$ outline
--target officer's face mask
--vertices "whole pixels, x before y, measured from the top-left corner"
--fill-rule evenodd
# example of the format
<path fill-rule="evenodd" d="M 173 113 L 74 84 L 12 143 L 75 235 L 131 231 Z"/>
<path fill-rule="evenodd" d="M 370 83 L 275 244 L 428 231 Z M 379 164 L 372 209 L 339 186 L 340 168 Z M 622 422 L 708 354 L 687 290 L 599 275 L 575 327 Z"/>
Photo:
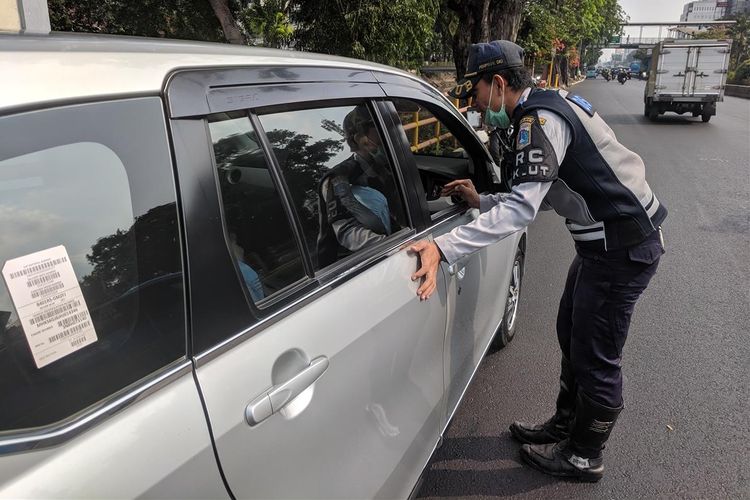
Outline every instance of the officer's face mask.
<path fill-rule="evenodd" d="M 505 84 L 502 88 L 501 101 L 501 109 L 497 111 L 492 110 L 492 95 L 495 84 L 494 85 L 494 79 L 491 84 L 490 93 L 487 109 L 485 110 L 484 117 L 485 124 L 492 127 L 497 127 L 503 129 L 509 129 L 511 122 L 505 108 L 504 95 Z"/>

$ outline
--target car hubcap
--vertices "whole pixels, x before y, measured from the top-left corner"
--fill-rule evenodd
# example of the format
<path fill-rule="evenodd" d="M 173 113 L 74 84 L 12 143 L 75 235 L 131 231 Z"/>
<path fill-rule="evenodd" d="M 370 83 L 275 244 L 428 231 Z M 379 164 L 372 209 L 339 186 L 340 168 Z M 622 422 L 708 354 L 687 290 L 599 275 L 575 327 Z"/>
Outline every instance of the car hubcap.
<path fill-rule="evenodd" d="M 517 259 L 514 263 L 512 274 L 509 287 L 509 291 L 506 309 L 507 327 L 508 331 L 511 331 L 514 327 L 517 314 L 521 277 L 521 262 Z"/>

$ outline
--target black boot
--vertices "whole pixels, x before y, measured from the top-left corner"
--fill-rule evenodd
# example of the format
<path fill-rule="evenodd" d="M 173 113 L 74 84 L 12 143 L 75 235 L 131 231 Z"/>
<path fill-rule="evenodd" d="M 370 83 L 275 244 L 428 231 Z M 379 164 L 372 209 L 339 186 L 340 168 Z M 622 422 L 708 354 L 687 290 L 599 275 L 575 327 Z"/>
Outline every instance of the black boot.
<path fill-rule="evenodd" d="M 596 482 L 600 480 L 604 472 L 602 451 L 620 412 L 623 407 L 613 408 L 602 405 L 594 401 L 579 390 L 575 417 L 569 439 L 553 444 L 531 445 L 522 445 L 521 456 L 526 463 L 543 472 L 551 475 L 591 482 Z"/>
<path fill-rule="evenodd" d="M 548 420 L 542 424 L 529 424 L 518 421 L 514 422 L 509 426 L 512 437 L 521 443 L 528 444 L 535 444 L 556 443 L 568 437 L 575 406 L 575 380 L 568 361 L 563 356 L 561 364 L 560 388 L 556 404 L 556 413 Z"/>

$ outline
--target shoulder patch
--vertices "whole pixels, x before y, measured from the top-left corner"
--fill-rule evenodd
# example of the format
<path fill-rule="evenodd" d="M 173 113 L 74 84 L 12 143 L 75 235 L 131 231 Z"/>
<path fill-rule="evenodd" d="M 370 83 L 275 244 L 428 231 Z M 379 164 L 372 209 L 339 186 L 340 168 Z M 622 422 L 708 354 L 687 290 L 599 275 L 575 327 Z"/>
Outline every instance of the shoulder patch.
<path fill-rule="evenodd" d="M 574 94 L 569 93 L 566 98 L 577 105 L 581 108 L 590 116 L 594 116 L 594 110 L 592 105 L 586 100 L 582 97 Z"/>
<path fill-rule="evenodd" d="M 530 144 L 531 140 L 531 129 L 535 119 L 533 116 L 526 116 L 521 119 L 519 126 L 519 130 L 517 136 L 517 143 L 516 147 L 518 150 L 522 149 Z"/>

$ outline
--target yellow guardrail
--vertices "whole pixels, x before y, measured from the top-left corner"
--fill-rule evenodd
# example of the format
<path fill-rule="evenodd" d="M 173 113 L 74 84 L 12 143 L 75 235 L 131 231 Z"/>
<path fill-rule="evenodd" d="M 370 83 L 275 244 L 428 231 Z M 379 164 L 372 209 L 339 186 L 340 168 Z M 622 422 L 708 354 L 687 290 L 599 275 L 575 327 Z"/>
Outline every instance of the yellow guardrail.
<path fill-rule="evenodd" d="M 413 130 L 413 135 L 411 149 L 413 153 L 439 143 L 444 140 L 452 138 L 453 134 L 449 132 L 441 134 L 441 124 L 436 118 L 432 117 L 420 120 L 419 115 L 419 111 L 414 112 L 414 121 L 401 124 L 405 132 Z M 432 137 L 422 142 L 419 141 L 419 134 L 420 126 L 427 126 L 435 124 Z M 452 102 L 459 112 L 466 113 L 470 106 L 459 108 L 459 99 L 453 99 Z"/>

